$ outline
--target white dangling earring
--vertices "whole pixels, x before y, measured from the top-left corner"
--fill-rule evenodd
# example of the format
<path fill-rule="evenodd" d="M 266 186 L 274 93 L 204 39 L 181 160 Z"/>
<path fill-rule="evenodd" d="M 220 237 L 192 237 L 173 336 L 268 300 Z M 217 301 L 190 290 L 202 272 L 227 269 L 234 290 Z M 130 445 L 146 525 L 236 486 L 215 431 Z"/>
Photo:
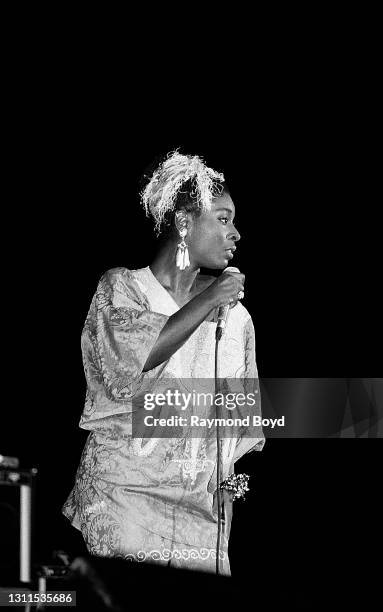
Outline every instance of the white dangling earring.
<path fill-rule="evenodd" d="M 185 268 L 190 266 L 190 262 L 188 248 L 186 243 L 184 239 L 187 234 L 187 229 L 185 228 L 179 231 L 181 239 L 182 238 L 181 242 L 177 245 L 176 262 L 177 267 L 181 270 L 184 270 Z"/>
<path fill-rule="evenodd" d="M 177 245 L 176 260 L 176 265 L 180 270 L 184 270 L 185 268 L 190 266 L 190 262 L 188 248 L 184 238 L 187 236 L 186 219 L 180 212 L 176 212 L 176 224 L 179 234 L 181 238 L 181 242 Z"/>

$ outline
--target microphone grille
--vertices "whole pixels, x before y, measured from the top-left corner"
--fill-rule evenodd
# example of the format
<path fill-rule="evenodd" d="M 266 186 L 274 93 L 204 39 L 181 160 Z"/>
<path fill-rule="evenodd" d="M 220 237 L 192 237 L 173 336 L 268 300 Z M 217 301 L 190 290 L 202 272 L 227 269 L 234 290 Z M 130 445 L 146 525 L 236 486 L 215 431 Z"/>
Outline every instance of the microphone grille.
<path fill-rule="evenodd" d="M 233 267 L 231 266 L 226 268 L 225 267 L 224 272 L 234 272 L 239 273 L 240 271 L 237 267 Z"/>

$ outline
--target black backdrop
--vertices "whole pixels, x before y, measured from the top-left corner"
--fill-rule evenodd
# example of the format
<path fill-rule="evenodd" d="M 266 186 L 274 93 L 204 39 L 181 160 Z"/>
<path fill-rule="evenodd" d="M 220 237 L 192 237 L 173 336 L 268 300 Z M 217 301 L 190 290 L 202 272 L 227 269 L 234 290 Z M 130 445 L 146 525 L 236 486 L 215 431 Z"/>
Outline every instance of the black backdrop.
<path fill-rule="evenodd" d="M 138 204 L 138 178 L 154 156 L 180 146 L 182 151 L 200 153 L 212 167 L 225 172 L 237 210 L 237 222 L 242 239 L 233 263 L 246 273 L 246 304 L 256 328 L 258 370 L 261 377 L 372 377 L 381 374 L 378 306 L 378 230 L 369 178 L 375 164 L 361 133 L 349 120 L 346 108 L 318 104 L 314 107 L 264 99 L 261 107 L 250 97 L 231 108 L 199 100 L 198 118 L 178 100 L 165 116 L 156 99 L 136 99 L 132 109 L 130 95 L 117 102 L 94 88 L 91 95 L 67 94 L 58 84 L 41 106 L 17 104 L 12 118 L 8 158 L 14 174 L 14 191 L 9 198 L 11 248 L 6 252 L 4 279 L 6 314 L 4 333 L 11 333 L 11 378 L 3 383 L 11 398 L 3 409 L 1 453 L 19 456 L 24 466 L 38 467 L 36 558 L 47 558 L 55 547 L 81 553 L 81 540 L 60 515 L 60 507 L 69 492 L 86 434 L 77 428 L 85 393 L 80 348 L 80 333 L 97 280 L 106 269 L 116 266 L 139 267 L 149 264 L 155 245 L 150 226 Z M 377 533 L 378 440 L 304 440 L 270 440 L 262 453 L 243 459 L 239 468 L 253 475 L 253 488 L 246 503 L 237 502 L 231 546 L 233 573 L 251 578 L 247 588 L 278 588 L 279 581 L 298 591 L 308 581 L 320 589 L 324 583 L 359 572 L 365 559 L 369 565 Z"/>

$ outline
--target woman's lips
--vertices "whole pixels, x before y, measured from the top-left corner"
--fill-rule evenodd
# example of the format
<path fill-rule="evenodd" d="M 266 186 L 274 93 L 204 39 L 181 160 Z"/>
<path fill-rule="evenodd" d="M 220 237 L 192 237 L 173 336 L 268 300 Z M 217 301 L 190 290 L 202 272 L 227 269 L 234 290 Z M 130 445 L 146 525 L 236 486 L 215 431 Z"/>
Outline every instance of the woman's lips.
<path fill-rule="evenodd" d="M 230 259 L 233 258 L 234 255 L 233 250 L 229 249 L 227 249 L 224 251 L 228 254 L 227 255 Z"/>

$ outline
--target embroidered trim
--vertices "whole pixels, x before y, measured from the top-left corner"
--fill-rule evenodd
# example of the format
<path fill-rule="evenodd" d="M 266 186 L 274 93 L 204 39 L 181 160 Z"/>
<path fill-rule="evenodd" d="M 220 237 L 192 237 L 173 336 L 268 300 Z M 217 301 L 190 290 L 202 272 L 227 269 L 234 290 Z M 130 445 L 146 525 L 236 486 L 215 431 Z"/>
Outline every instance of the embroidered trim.
<path fill-rule="evenodd" d="M 170 550 L 172 549 L 153 550 L 147 552 L 142 550 L 139 551 L 135 554 L 129 554 L 124 556 L 124 560 L 143 562 L 151 559 L 157 561 L 161 560 L 168 561 L 172 559 L 183 560 L 197 559 L 206 560 L 209 558 L 216 559 L 216 549 L 200 548 L 202 549 L 185 549 L 177 550 L 179 549 Z M 227 556 L 226 552 L 221 550 L 218 557 L 222 560 L 225 560 Z"/>

